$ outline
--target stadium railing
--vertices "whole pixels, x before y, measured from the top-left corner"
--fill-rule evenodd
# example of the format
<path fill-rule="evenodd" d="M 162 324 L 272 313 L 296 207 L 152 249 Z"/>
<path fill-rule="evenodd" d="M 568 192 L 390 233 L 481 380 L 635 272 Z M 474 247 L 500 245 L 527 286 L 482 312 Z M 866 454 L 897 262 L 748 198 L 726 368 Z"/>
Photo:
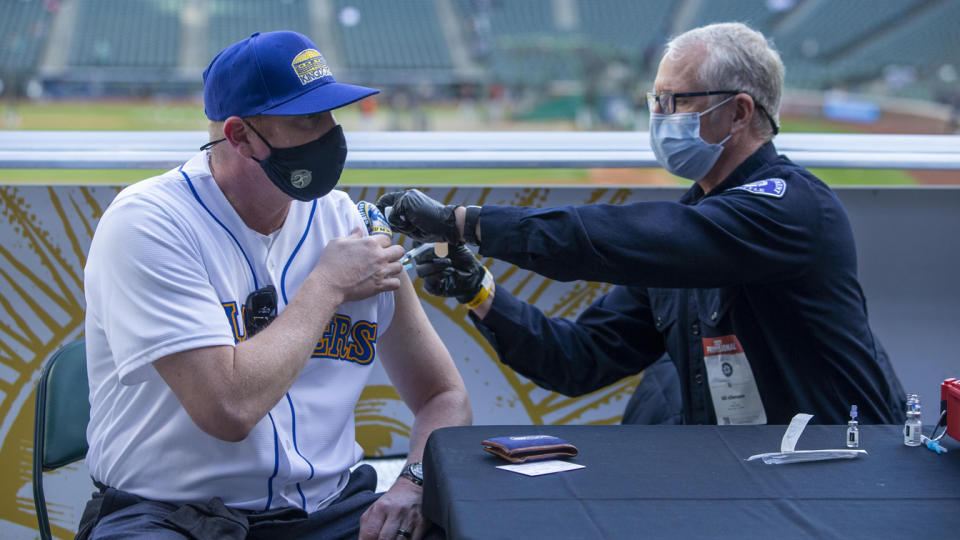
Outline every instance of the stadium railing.
<path fill-rule="evenodd" d="M 645 132 L 512 132 L 347 132 L 348 148 L 347 167 L 358 169 L 571 168 L 633 168 L 658 167 Z M 0 131 L 0 168 L 33 169 L 169 169 L 189 159 L 209 137 L 202 131 Z M 777 150 L 804 167 L 867 169 L 927 169 L 960 170 L 960 135 L 907 135 L 787 133 L 775 138 Z"/>

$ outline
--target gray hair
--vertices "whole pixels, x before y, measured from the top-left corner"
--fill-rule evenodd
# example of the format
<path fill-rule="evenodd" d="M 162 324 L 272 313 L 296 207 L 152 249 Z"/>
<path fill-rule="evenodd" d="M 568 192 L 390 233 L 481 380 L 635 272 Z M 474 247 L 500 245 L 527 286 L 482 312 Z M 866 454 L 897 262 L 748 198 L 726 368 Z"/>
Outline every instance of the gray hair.
<path fill-rule="evenodd" d="M 698 82 L 705 89 L 722 89 L 739 90 L 748 93 L 770 115 L 775 123 L 779 126 L 779 112 L 785 69 L 779 54 L 763 34 L 739 22 L 713 24 L 689 30 L 671 39 L 667 45 L 665 55 L 674 58 L 682 56 L 692 48 L 704 48 L 706 55 L 697 73 Z M 769 119 L 762 113 L 754 115 L 754 130 L 767 141 L 775 136 Z"/>

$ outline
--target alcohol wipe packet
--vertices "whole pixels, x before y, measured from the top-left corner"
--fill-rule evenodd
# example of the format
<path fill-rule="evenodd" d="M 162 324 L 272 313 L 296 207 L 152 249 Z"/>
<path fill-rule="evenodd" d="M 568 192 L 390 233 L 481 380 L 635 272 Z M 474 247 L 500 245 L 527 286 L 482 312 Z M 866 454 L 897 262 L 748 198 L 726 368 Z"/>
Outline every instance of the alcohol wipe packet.
<path fill-rule="evenodd" d="M 760 458 L 765 464 L 785 464 L 803 462 L 828 460 L 837 459 L 851 459 L 867 454 L 866 450 L 858 449 L 826 449 L 824 450 L 803 450 L 787 452 L 781 452 L 758 454 L 747 458 L 747 461 L 752 461 Z"/>
<path fill-rule="evenodd" d="M 867 454 L 866 450 L 858 449 L 795 450 L 796 444 L 803 432 L 812 415 L 804 413 L 799 413 L 793 417 L 782 439 L 780 452 L 764 453 L 751 456 L 745 461 L 761 460 L 766 464 L 783 464 L 840 459 L 851 459 Z"/>

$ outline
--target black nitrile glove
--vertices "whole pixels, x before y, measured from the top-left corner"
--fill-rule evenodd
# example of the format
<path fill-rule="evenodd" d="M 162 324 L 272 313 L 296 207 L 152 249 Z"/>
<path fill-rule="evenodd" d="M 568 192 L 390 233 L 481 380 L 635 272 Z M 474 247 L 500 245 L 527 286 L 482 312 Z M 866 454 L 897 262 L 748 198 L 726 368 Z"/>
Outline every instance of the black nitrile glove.
<path fill-rule="evenodd" d="M 456 205 L 444 205 L 416 189 L 411 189 L 405 191 L 386 193 L 377 200 L 377 206 L 387 219 L 394 232 L 400 232 L 420 242 L 446 242 L 452 245 L 460 242 L 460 234 L 457 228 L 454 212 Z"/>
<path fill-rule="evenodd" d="M 470 249 L 463 243 L 452 246 L 446 258 L 439 258 L 431 248 L 415 257 L 417 275 L 424 280 L 424 289 L 430 294 L 443 297 L 455 297 L 459 303 L 467 303 L 476 298 L 479 292 L 484 286 L 484 277 L 489 274 Z"/>

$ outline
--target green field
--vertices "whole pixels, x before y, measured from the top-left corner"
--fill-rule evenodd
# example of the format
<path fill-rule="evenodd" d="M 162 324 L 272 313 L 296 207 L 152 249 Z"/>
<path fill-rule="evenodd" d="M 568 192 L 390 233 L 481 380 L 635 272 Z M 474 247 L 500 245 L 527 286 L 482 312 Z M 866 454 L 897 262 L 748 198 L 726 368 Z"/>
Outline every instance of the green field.
<path fill-rule="evenodd" d="M 34 130 L 205 130 L 207 122 L 200 105 L 194 103 L 146 101 L 130 103 L 98 102 L 70 103 L 33 103 L 4 106 L 2 125 L 7 129 Z M 568 185 L 591 183 L 590 171 L 579 169 L 433 169 L 381 170 L 345 170 L 342 182 L 349 185 L 394 185 L 467 184 L 495 185 L 510 184 L 555 184 Z M 0 169 L 0 184 L 57 184 L 70 183 L 115 185 L 131 183 L 164 172 L 147 170 Z M 909 185 L 918 183 L 912 174 L 904 171 L 888 170 L 818 169 L 812 171 L 831 185 Z M 842 132 L 850 129 L 825 122 L 806 119 L 783 119 L 784 132 Z M 427 114 L 437 129 L 471 129 L 470 126 L 456 125 L 457 111 L 453 106 L 428 108 Z M 337 117 L 347 131 L 363 129 L 358 109 L 349 107 L 336 112 Z M 544 129 L 544 123 L 512 126 L 521 129 Z M 678 184 L 687 184 L 685 180 L 677 179 Z M 477 125 L 471 128 L 479 130 L 485 127 Z"/>
<path fill-rule="evenodd" d="M 361 170 L 344 170 L 340 183 L 348 185 L 440 185 L 465 184 L 490 185 L 548 184 L 572 185 L 587 183 L 589 172 L 582 169 L 414 169 L 380 170 L 365 169 Z M 85 170 L 63 169 L 0 169 L 0 184 L 22 185 L 27 184 L 56 184 L 125 185 L 166 172 L 162 170 Z"/>
<path fill-rule="evenodd" d="M 118 102 L 65 102 L 6 104 L 3 124 L 6 129 L 37 130 L 147 130 L 205 130 L 207 123 L 201 106 L 192 103 L 174 102 L 168 103 L 153 101 L 119 103 Z"/>

